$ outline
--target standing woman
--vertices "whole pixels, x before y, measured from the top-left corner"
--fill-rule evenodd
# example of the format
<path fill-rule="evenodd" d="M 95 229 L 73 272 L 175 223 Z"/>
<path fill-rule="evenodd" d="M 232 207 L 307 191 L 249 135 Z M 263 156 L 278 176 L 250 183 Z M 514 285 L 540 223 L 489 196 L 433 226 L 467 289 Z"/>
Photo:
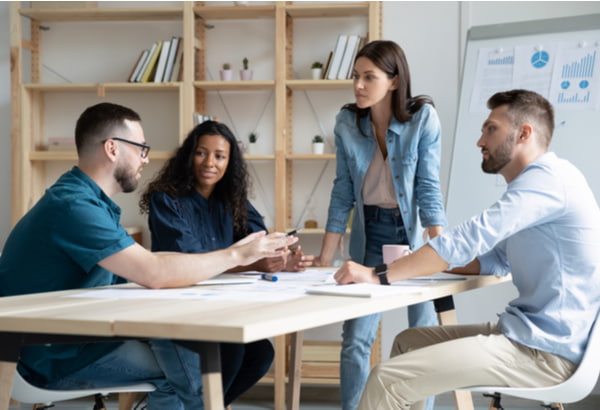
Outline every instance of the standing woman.
<path fill-rule="evenodd" d="M 402 49 L 395 42 L 382 40 L 368 43 L 358 52 L 354 64 L 353 77 L 356 102 L 344 105 L 336 118 L 335 132 L 336 154 L 336 174 L 330 200 L 326 230 L 320 254 L 315 263 L 321 266 L 330 266 L 346 230 L 349 215 L 354 207 L 349 249 L 350 256 L 353 261 L 382 270 L 382 244 L 408 244 L 414 250 L 423 245 L 423 238 L 427 235 L 432 238 L 439 234 L 446 223 L 439 178 L 441 145 L 441 127 L 431 99 L 425 96 L 411 96 L 409 65 Z M 343 335 L 340 371 L 342 408 L 346 410 L 356 409 L 370 370 L 370 348 L 375 338 L 381 313 L 346 321 L 343 326 Z M 438 325 L 432 301 L 408 307 L 409 323 L 410 327 Z M 419 221 L 426 231 L 422 233 Z"/>

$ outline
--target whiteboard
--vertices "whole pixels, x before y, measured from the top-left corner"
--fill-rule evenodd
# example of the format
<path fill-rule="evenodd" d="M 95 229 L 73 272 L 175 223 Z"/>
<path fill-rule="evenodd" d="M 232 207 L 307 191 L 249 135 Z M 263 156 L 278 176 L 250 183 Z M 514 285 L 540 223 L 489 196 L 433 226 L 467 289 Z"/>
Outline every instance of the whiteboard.
<path fill-rule="evenodd" d="M 487 208 L 500 197 L 507 187 L 501 175 L 484 174 L 481 168 L 481 152 L 476 145 L 481 133 L 481 126 L 489 114 L 484 102 L 496 91 L 518 88 L 534 89 L 546 97 L 554 106 L 556 127 L 549 150 L 575 164 L 585 175 L 598 201 L 600 197 L 600 94 L 600 13 L 592 15 L 472 27 L 468 34 L 459 99 L 459 103 L 447 193 L 446 206 L 449 227 L 454 226 Z"/>

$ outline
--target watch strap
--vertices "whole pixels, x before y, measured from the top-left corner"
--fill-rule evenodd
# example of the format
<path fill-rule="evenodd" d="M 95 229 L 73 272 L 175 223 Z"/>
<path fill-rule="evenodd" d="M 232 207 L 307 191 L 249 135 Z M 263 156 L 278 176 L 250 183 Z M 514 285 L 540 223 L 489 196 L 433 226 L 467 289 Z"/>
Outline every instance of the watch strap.
<path fill-rule="evenodd" d="M 381 265 L 377 265 L 374 269 L 375 274 L 378 276 L 381 285 L 390 285 L 390 283 L 387 278 L 388 266 L 387 264 L 379 264 Z"/>

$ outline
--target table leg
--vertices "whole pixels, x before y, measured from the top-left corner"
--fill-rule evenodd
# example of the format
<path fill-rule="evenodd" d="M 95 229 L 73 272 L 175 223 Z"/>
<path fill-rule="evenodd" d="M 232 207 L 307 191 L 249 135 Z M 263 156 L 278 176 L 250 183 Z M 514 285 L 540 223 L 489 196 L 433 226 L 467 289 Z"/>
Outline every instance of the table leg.
<path fill-rule="evenodd" d="M 224 406 L 220 354 L 220 344 L 217 342 L 202 342 L 200 345 L 203 386 L 203 395 L 204 405 L 206 410 L 223 410 Z"/>
<path fill-rule="evenodd" d="M 12 391 L 14 375 L 16 370 L 16 362 L 12 362 L 0 361 L 0 410 L 8 410 L 10 404 L 10 400 Z"/>
<path fill-rule="evenodd" d="M 302 356 L 303 332 L 299 331 L 291 334 L 290 345 L 290 367 L 288 372 L 287 401 L 288 410 L 299 410 L 301 377 Z"/>
<path fill-rule="evenodd" d="M 275 410 L 284 410 L 285 408 L 286 371 L 286 352 L 287 348 L 286 339 L 286 335 L 281 335 L 274 338 L 274 348 L 275 352 L 274 365 L 274 406 Z"/>
<path fill-rule="evenodd" d="M 457 324 L 456 312 L 452 296 L 448 296 L 434 300 L 434 303 L 438 317 L 439 325 L 450 325 Z M 471 392 L 466 390 L 457 390 L 453 392 L 455 404 L 457 410 L 474 410 L 474 407 Z"/>

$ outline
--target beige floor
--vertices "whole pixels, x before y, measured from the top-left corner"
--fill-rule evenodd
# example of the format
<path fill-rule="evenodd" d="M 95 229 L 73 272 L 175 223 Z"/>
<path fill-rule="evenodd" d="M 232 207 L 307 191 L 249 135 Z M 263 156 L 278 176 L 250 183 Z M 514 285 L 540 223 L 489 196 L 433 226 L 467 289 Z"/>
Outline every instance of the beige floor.
<path fill-rule="evenodd" d="M 334 387 L 314 386 L 303 386 L 302 390 L 300 410 L 329 410 L 340 409 L 338 389 Z M 241 398 L 232 406 L 232 410 L 273 410 L 272 391 L 271 386 L 257 386 Z M 541 410 L 540 403 L 506 397 L 502 401 L 503 407 L 507 410 Z M 600 395 L 593 395 L 581 402 L 565 405 L 565 410 L 600 410 Z M 93 399 L 57 403 L 51 410 L 93 410 Z M 436 399 L 435 410 L 454 410 L 452 398 L 449 394 L 443 394 Z M 474 395 L 475 410 L 488 410 L 489 400 L 479 395 Z M 115 397 L 107 399 L 107 410 L 117 410 L 118 406 Z M 32 409 L 28 404 L 19 406 L 11 406 L 10 409 Z"/>

